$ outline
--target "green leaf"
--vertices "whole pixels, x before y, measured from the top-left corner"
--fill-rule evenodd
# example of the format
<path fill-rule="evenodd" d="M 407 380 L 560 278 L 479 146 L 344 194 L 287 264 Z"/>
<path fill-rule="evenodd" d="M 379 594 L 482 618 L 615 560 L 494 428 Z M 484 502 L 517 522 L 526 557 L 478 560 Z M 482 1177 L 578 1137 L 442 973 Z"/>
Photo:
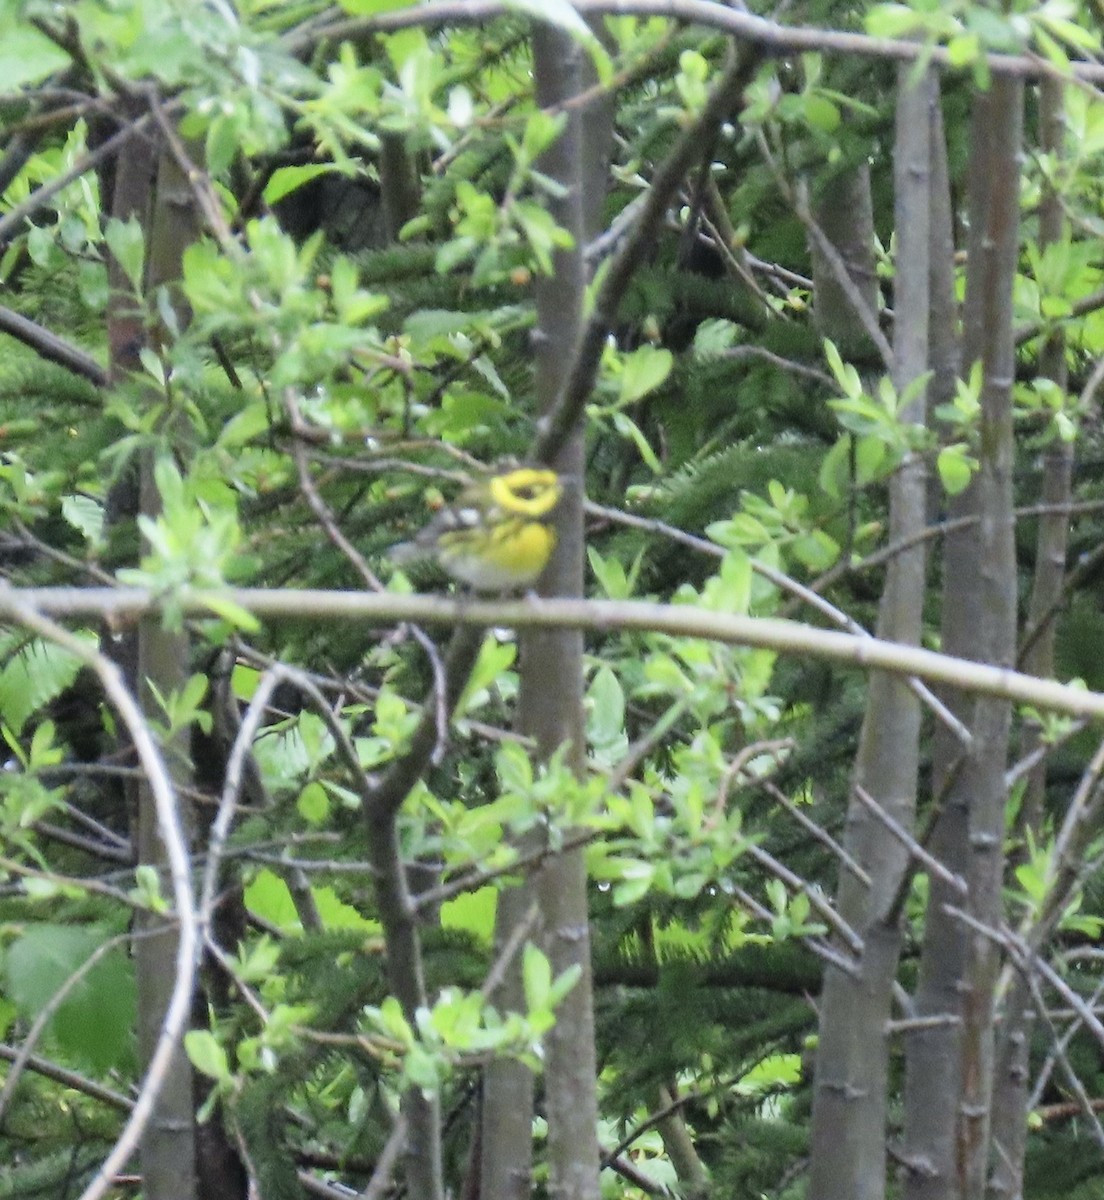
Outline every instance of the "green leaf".
<path fill-rule="evenodd" d="M 466 931 L 487 947 L 492 944 L 497 907 L 498 889 L 486 885 L 473 892 L 463 894 L 443 903 L 440 908 L 440 924 L 442 929 L 453 929 Z"/>
<path fill-rule="evenodd" d="M 645 464 L 657 475 L 662 473 L 662 465 L 655 452 L 648 442 L 643 432 L 636 423 L 626 413 L 616 412 L 611 415 L 614 427 L 618 433 L 629 438 L 637 448 Z"/>
<path fill-rule="evenodd" d="M 210 1031 L 196 1029 L 186 1032 L 184 1039 L 184 1047 L 189 1059 L 197 1070 L 220 1083 L 228 1083 L 232 1077 L 226 1052 Z"/>
<path fill-rule="evenodd" d="M 887 458 L 887 445 L 879 437 L 871 435 L 858 438 L 855 449 L 855 470 L 856 482 L 860 487 L 878 478 L 881 469 Z"/>
<path fill-rule="evenodd" d="M 28 719 L 72 685 L 82 667 L 81 661 L 70 652 L 52 643 L 32 640 L 9 657 L 0 672 L 0 719 L 18 736 Z M 95 647 L 96 641 L 87 633 L 81 637 Z"/>
<path fill-rule="evenodd" d="M 360 929 L 376 933 L 382 931 L 378 921 L 365 917 L 354 907 L 338 897 L 331 885 L 311 887 L 311 892 L 320 918 L 325 929 Z"/>
<path fill-rule="evenodd" d="M 694 337 L 693 351 L 695 355 L 703 358 L 720 357 L 735 344 L 741 334 L 739 328 L 729 320 L 717 318 L 706 318 L 698 327 Z"/>
<path fill-rule="evenodd" d="M 523 954 L 522 970 L 524 991 L 527 1008 L 530 1012 L 543 1010 L 549 1007 L 549 997 L 551 985 L 551 967 L 547 958 L 540 949 L 529 942 L 525 947 Z"/>
<path fill-rule="evenodd" d="M 964 34 L 951 38 L 946 47 L 949 64 L 956 68 L 964 68 L 975 62 L 981 52 L 980 40 L 976 34 Z"/>
<path fill-rule="evenodd" d="M 826 360 L 844 395 L 853 399 L 861 397 L 863 392 L 861 380 L 857 371 L 852 365 L 844 362 L 832 340 L 824 339 L 824 349 Z"/>
<path fill-rule="evenodd" d="M 140 293 L 143 287 L 145 259 L 144 237 L 141 225 L 134 216 L 124 222 L 112 217 L 106 224 L 104 234 L 105 240 L 114 258 L 126 277 L 135 293 Z"/>
<path fill-rule="evenodd" d="M 333 172 L 335 168 L 332 164 L 315 163 L 296 166 L 279 167 L 273 172 L 263 190 L 263 197 L 267 204 L 274 205 L 292 192 L 321 175 Z"/>
<path fill-rule="evenodd" d="M 376 1020 L 385 1033 L 405 1045 L 410 1046 L 414 1044 L 414 1032 L 406 1018 L 399 1002 L 394 996 L 387 996 L 375 1013 Z"/>
<path fill-rule="evenodd" d="M 965 445 L 956 443 L 941 450 L 937 459 L 937 469 L 943 486 L 949 495 L 957 495 L 968 487 L 974 471 L 978 465 L 976 460 L 969 455 Z"/>
<path fill-rule="evenodd" d="M 625 741 L 624 721 L 625 711 L 625 698 L 620 684 L 614 672 L 607 666 L 603 666 L 596 673 L 587 692 L 588 709 L 587 728 L 588 739 L 595 748 L 621 747 Z"/>
<path fill-rule="evenodd" d="M 578 964 L 574 964 L 559 974 L 552 983 L 549 995 L 550 1004 L 554 1008 L 559 1005 L 566 996 L 574 987 L 582 976 L 582 967 Z"/>
<path fill-rule="evenodd" d="M 623 358 L 620 379 L 619 404 L 634 403 L 660 386 L 667 378 L 673 366 L 673 355 L 669 350 L 643 345 Z"/>
<path fill-rule="evenodd" d="M 852 440 L 850 434 L 844 434 L 830 449 L 822 462 L 818 475 L 818 481 L 823 491 L 833 499 L 839 499 L 851 484 L 851 472 L 850 468 Z"/>
<path fill-rule="evenodd" d="M 136 903 L 145 907 L 156 913 L 168 912 L 170 905 L 161 892 L 161 877 L 156 868 L 149 864 L 143 864 L 135 868 L 135 886 L 129 893 L 130 898 Z"/>
<path fill-rule="evenodd" d="M 637 902 L 647 895 L 652 886 L 654 871 L 649 865 L 649 871 L 646 876 L 642 875 L 632 879 L 622 880 L 616 883 L 613 890 L 613 899 L 616 906 L 624 907 Z"/>
<path fill-rule="evenodd" d="M 516 644 L 499 642 L 493 635 L 487 635 L 482 643 L 478 657 L 456 707 L 456 716 L 461 716 L 486 703 L 489 699 L 488 691 L 504 672 L 508 671 L 516 659 L 517 649 Z"/>
<path fill-rule="evenodd" d="M 323 785 L 317 781 L 312 781 L 305 786 L 300 793 L 296 804 L 297 810 L 302 818 L 311 825 L 320 825 L 327 819 L 330 809 L 330 803 L 328 795 Z"/>
<path fill-rule="evenodd" d="M 735 1090 L 744 1095 L 758 1095 L 766 1091 L 786 1087 L 792 1087 L 800 1082 L 802 1069 L 800 1054 L 774 1054 L 764 1059 L 739 1079 L 735 1086 Z"/>
<path fill-rule="evenodd" d="M 28 24 L 21 22 L 13 24 L 10 17 L 0 22 L 0 77 L 5 91 L 15 93 L 27 85 L 37 83 L 69 65 L 69 56 L 50 39 Z"/>
<path fill-rule="evenodd" d="M 838 128 L 841 122 L 841 115 L 838 106 L 822 95 L 817 93 L 810 93 L 804 97 L 804 108 L 806 120 L 812 128 L 824 133 L 832 133 Z"/>
<path fill-rule="evenodd" d="M 201 598 L 204 607 L 238 630 L 249 633 L 259 632 L 262 628 L 261 621 L 246 609 L 228 597 L 214 593 L 204 593 Z"/>
<path fill-rule="evenodd" d="M 245 116 L 232 112 L 216 115 L 208 127 L 205 148 L 206 163 L 208 170 L 212 176 L 222 175 L 240 152 L 242 128 Z"/>
<path fill-rule="evenodd" d="M 132 965 L 121 947 L 108 950 L 70 989 L 51 1019 L 48 1027 L 62 1049 L 101 1071 L 125 1064 L 134 1051 L 131 1035 L 137 1005 Z M 71 927 L 47 924 L 31 924 L 10 947 L 5 959 L 5 991 L 27 1018 L 36 1017 L 54 997 L 56 992 L 104 945 L 105 935 L 97 927 Z"/>
<path fill-rule="evenodd" d="M 921 15 L 908 5 L 899 3 L 885 3 L 872 6 L 866 14 L 864 22 L 866 31 L 870 36 L 880 38 L 900 38 L 915 32 L 920 25 Z"/>
<path fill-rule="evenodd" d="M 61 505 L 62 516 L 71 526 L 81 532 L 92 546 L 97 547 L 102 544 L 104 523 L 104 509 L 102 504 L 88 496 L 78 495 L 70 495 L 62 498 Z"/>
<path fill-rule="evenodd" d="M 822 530 L 812 530 L 795 538 L 791 548 L 798 560 L 812 572 L 824 572 L 837 561 L 840 551 L 839 545 L 832 537 Z"/>
<path fill-rule="evenodd" d="M 244 901 L 248 910 L 264 921 L 281 929 L 292 931 L 301 929 L 298 913 L 287 884 L 271 870 L 263 868 L 245 888 Z"/>

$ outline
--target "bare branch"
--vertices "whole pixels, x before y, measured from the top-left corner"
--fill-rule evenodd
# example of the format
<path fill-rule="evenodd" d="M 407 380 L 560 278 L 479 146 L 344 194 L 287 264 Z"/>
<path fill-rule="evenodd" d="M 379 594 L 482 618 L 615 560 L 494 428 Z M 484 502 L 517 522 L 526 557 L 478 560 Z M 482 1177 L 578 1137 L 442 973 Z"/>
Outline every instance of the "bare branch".
<path fill-rule="evenodd" d="M 14 1064 L 22 1061 L 24 1068 L 119 1110 L 128 1111 L 133 1107 L 129 1098 L 99 1083 L 40 1056 L 25 1053 L 24 1047 L 17 1048 L 0 1042 L 0 1058 Z"/>
<path fill-rule="evenodd" d="M 594 301 L 592 314 L 584 327 L 566 383 L 546 419 L 542 420 L 532 454 L 539 460 L 551 463 L 575 428 L 592 389 L 606 340 L 632 276 L 651 250 L 656 235 L 670 203 L 687 172 L 701 156 L 703 146 L 710 146 L 722 123 L 730 118 L 759 62 L 759 56 L 742 48 L 713 88 L 698 118 L 683 130 L 666 159 L 658 167 L 635 224 L 610 261 Z"/>
<path fill-rule="evenodd" d="M 879 38 L 853 32 L 786 26 L 715 0 L 574 0 L 573 9 L 585 16 L 616 15 L 657 16 L 713 28 L 770 52 L 829 52 L 902 62 L 929 61 L 940 67 L 954 67 L 945 48 L 901 39 Z M 417 26 L 433 26 L 477 23 L 517 9 L 506 0 L 437 0 L 423 4 L 369 17 L 340 20 L 314 27 L 304 36 L 287 38 L 289 48 L 307 48 L 326 40 L 341 41 L 374 32 L 392 31 Z M 1030 78 L 1051 77 L 1066 79 L 1062 69 L 1035 55 L 987 54 L 987 65 L 992 74 Z M 1104 82 L 1104 67 L 1096 63 L 1072 62 L 1069 67 L 1075 79 Z"/>
<path fill-rule="evenodd" d="M 200 943 L 191 878 L 191 862 L 170 775 L 136 700 L 127 689 L 118 667 L 100 652 L 42 614 L 6 585 L 0 585 L 1 607 L 6 618 L 63 647 L 96 674 L 108 698 L 124 723 L 145 774 L 156 809 L 158 830 L 165 847 L 179 931 L 173 988 L 154 1051 L 133 1109 L 124 1129 L 80 1200 L 100 1200 L 114 1185 L 114 1176 L 130 1158 L 150 1118 L 189 1017 Z"/>
<path fill-rule="evenodd" d="M 99 388 L 108 384 L 108 373 L 95 359 L 50 331 L 9 308 L 0 306 L 0 331 L 7 334 L 36 351 L 40 358 L 55 363 L 88 380 Z"/>
<path fill-rule="evenodd" d="M 787 619 L 743 616 L 688 606 L 644 602 L 558 599 L 488 600 L 453 596 L 378 594 L 344 591 L 229 588 L 214 593 L 186 590 L 173 597 L 171 602 L 188 614 L 209 614 L 211 602 L 230 602 L 263 619 L 360 620 L 377 626 L 409 621 L 427 624 L 481 627 L 646 631 L 812 656 L 869 670 L 881 670 L 1074 716 L 1104 719 L 1104 694 L 913 646 L 812 627 Z M 0 618 L 20 622 L 35 611 L 59 617 L 106 617 L 121 622 L 159 609 L 166 600 L 142 588 L 16 588 L 0 584 Z M 425 731 L 426 712 L 414 740 L 419 746 L 436 737 L 436 711 L 430 714 L 431 729 Z M 451 669 L 446 663 L 450 694 L 447 712 L 452 710 L 462 688 L 453 685 Z M 467 651 L 474 656 L 480 643 L 477 637 Z M 396 777 L 411 767 L 394 764 Z"/>

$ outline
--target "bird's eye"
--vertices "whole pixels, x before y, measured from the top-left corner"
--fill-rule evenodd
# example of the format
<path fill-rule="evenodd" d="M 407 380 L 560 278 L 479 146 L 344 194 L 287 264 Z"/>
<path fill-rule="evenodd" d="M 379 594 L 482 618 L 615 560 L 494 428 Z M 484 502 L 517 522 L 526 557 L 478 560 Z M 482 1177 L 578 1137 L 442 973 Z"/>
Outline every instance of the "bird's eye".
<path fill-rule="evenodd" d="M 516 489 L 516 495 L 523 500 L 533 500 L 538 494 L 538 489 L 532 485 L 525 485 Z"/>

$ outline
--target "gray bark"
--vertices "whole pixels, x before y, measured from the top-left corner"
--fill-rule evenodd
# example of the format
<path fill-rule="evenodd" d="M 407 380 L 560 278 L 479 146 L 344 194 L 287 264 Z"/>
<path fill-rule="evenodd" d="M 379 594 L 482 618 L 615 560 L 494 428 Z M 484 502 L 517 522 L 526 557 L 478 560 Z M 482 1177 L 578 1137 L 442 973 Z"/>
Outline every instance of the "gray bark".
<path fill-rule="evenodd" d="M 829 965 L 822 995 L 813 1113 L 810 1194 L 816 1200 L 881 1200 L 885 1193 L 888 1055 L 885 1035 L 901 946 L 900 900 L 909 868 L 909 850 L 854 796 L 848 806 L 845 847 L 873 881 L 867 888 L 849 871 L 842 872 L 836 904 L 841 915 L 860 936 L 864 945 L 853 975 Z M 894 381 L 899 390 L 926 371 L 928 358 L 931 76 L 915 79 L 906 68 L 900 74 L 895 152 L 896 218 L 898 249 L 895 297 Z M 919 757 L 920 708 L 916 697 L 901 680 L 877 673 L 871 676 L 854 782 L 906 830 L 913 825 Z M 879 609 L 878 636 L 917 645 L 921 634 L 926 560 L 923 541 L 891 560 Z M 908 457 L 891 482 L 890 542 L 909 537 L 925 526 L 926 482 L 922 458 Z M 848 187 L 837 185 L 836 198 L 855 213 L 849 260 L 862 238 L 871 247 L 873 229 L 859 224 L 870 212 L 869 199 L 860 201 L 862 171 Z M 921 393 L 903 416 L 922 424 L 927 406 Z M 872 270 L 861 270 L 857 279 L 873 308 Z M 857 330 L 847 339 L 857 344 Z"/>
<path fill-rule="evenodd" d="M 1011 980 L 997 1044 L 992 1119 L 992 1167 L 986 1193 L 988 1200 L 1015 1200 L 1022 1195 L 1027 1128 L 1028 1075 L 1032 1004 L 1026 980 L 1017 972 Z M 1055 609 L 1064 585 L 1069 528 L 1068 513 L 1057 511 L 1040 516 L 1036 544 L 1036 561 L 1026 627 L 1033 640 L 1022 656 L 1021 669 L 1044 678 L 1054 676 Z M 1058 510 L 1072 499 L 1073 445 L 1057 440 L 1049 446 L 1044 458 L 1041 502 Z M 1042 151 L 1060 156 L 1065 142 L 1063 84 L 1049 78 L 1040 85 L 1040 130 Z M 1048 768 L 1044 757 L 1027 777 L 1018 826 L 1019 839 L 1040 836 Z M 1048 190 L 1040 209 L 1040 247 L 1060 241 L 1067 232 L 1061 197 Z M 1040 354 L 1040 374 L 1065 391 L 1067 384 L 1065 342 L 1060 333 L 1048 338 Z M 1026 757 L 1042 745 L 1041 730 L 1033 722 L 1026 727 L 1021 750 Z"/>
<path fill-rule="evenodd" d="M 1016 574 L 1012 480 L 1014 449 L 1011 400 L 1014 368 L 1012 289 L 1017 259 L 1023 84 L 1001 79 L 975 98 L 971 127 L 970 216 L 964 332 L 964 361 L 982 361 L 984 373 L 979 441 L 980 467 L 974 484 L 979 521 L 976 527 L 974 576 L 980 622 L 973 632 L 977 658 L 1000 667 L 1014 663 L 1016 628 Z M 968 874 L 970 916 L 990 930 L 1001 927 L 1004 866 L 1004 820 L 1008 792 L 1005 781 L 1011 713 L 1008 703 L 985 698 L 974 703 L 973 747 L 965 772 L 970 798 Z M 965 979 L 961 1102 L 957 1150 L 962 1200 L 980 1200 L 984 1196 L 989 1156 L 990 1110 L 993 1083 L 994 993 L 1000 951 L 990 936 L 972 930 Z"/>
<path fill-rule="evenodd" d="M 965 962 L 965 930 L 943 908 L 959 899 L 946 882 L 930 876 L 917 990 L 914 999 L 916 1017 L 938 1022 L 911 1030 L 905 1041 L 904 1158 L 904 1200 L 951 1200 L 957 1189 L 955 1158 L 957 1108 L 946 1099 L 960 1094 L 961 1003 L 959 986 Z M 929 405 L 933 408 L 952 399 L 959 368 L 959 319 L 954 287 L 954 234 L 944 132 L 938 96 L 932 110 L 932 203 L 930 272 L 931 293 Z M 932 801 L 936 814 L 928 849 L 955 874 L 965 874 L 967 796 L 960 775 L 964 747 L 944 725 L 936 725 L 933 738 Z M 941 643 L 946 652 L 968 657 L 973 651 L 972 634 L 979 620 L 972 580 L 973 545 L 968 529 L 950 533 L 944 543 Z M 966 516 L 973 512 L 972 492 L 951 499 L 948 516 Z M 953 692 L 940 698 L 961 718 L 968 716 L 968 703 Z"/>

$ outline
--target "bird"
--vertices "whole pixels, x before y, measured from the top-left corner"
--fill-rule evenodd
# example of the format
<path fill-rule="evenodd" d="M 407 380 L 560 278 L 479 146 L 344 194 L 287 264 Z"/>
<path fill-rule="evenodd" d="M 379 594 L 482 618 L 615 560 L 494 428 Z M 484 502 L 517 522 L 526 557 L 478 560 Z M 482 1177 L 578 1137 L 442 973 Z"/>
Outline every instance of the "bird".
<path fill-rule="evenodd" d="M 441 510 L 412 540 L 392 546 L 388 556 L 397 566 L 421 559 L 434 559 L 449 576 L 479 593 L 503 593 L 530 587 L 539 577 L 555 548 L 557 536 L 550 519 L 563 494 L 565 480 L 550 468 L 519 467 L 498 472 L 471 484 L 453 502 Z"/>

